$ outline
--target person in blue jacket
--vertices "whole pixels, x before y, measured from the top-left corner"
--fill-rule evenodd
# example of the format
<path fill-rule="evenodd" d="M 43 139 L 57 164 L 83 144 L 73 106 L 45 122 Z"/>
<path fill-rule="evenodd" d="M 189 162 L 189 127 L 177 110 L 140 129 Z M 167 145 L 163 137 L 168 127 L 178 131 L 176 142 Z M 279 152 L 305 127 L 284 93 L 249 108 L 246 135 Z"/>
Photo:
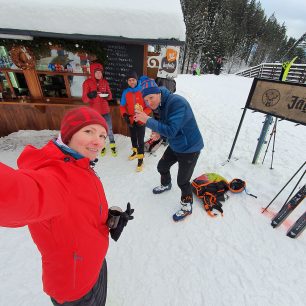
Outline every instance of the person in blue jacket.
<path fill-rule="evenodd" d="M 192 175 L 202 148 L 204 147 L 203 139 L 190 105 L 186 99 L 179 95 L 170 93 L 169 90 L 163 87 L 159 88 L 154 80 L 144 77 L 140 77 L 143 97 L 146 103 L 151 109 L 159 111 L 159 120 L 149 117 L 144 111 L 137 111 L 133 120 L 144 122 L 148 128 L 152 129 L 157 135 L 161 135 L 167 137 L 169 144 L 158 164 L 157 169 L 161 176 L 161 185 L 153 189 L 153 194 L 159 194 L 171 189 L 172 186 L 171 181 L 170 169 L 177 161 L 178 165 L 177 183 L 181 191 L 181 208 L 173 216 L 173 221 L 180 221 L 192 213 L 193 196 L 190 181 Z"/>

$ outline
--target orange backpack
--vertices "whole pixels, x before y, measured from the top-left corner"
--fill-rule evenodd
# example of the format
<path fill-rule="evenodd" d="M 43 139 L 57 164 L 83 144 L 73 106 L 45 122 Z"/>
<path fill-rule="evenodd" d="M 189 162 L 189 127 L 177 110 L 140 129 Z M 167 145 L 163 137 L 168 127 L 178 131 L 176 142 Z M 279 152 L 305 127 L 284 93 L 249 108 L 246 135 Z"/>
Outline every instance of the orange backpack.
<path fill-rule="evenodd" d="M 245 182 L 241 180 L 236 178 L 229 182 L 225 178 L 218 174 L 214 173 L 205 173 L 198 177 L 193 180 L 191 184 L 193 192 L 195 193 L 197 197 L 203 201 L 204 207 L 207 213 L 211 217 L 215 217 L 218 215 L 212 211 L 216 210 L 220 212 L 223 217 L 223 211 L 221 202 L 225 201 L 229 197 L 225 194 L 229 190 L 235 193 L 242 192 L 245 188 Z"/>

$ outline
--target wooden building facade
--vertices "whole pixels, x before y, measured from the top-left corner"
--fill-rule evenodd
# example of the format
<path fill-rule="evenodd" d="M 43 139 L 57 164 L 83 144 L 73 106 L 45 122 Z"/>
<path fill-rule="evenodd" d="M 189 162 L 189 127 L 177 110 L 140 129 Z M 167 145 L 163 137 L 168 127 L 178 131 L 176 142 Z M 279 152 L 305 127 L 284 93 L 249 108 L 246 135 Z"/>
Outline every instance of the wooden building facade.
<path fill-rule="evenodd" d="M 18 58 L 24 58 L 25 62 L 22 63 L 13 61 L 12 67 L 8 68 L 4 67 L 3 62 L 0 68 L 0 136 L 4 136 L 16 131 L 30 129 L 40 130 L 45 129 L 58 130 L 59 128 L 61 119 L 66 110 L 77 106 L 84 105 L 81 98 L 82 90 L 82 84 L 89 76 L 89 67 L 90 61 L 87 59 L 87 65 L 84 65 L 81 72 L 68 71 L 59 63 L 54 65 L 59 66 L 58 71 L 54 71 L 54 66 L 49 70 L 41 70 L 35 65 L 27 65 L 26 57 L 20 50 L 24 49 L 21 44 L 14 47 L 19 50 Z M 109 101 L 113 123 L 114 133 L 128 135 L 128 128 L 120 116 L 119 106 L 121 94 L 125 80 L 123 75 L 119 75 L 117 71 L 126 71 L 129 67 L 124 67 L 119 63 L 109 62 L 110 65 L 115 65 L 116 69 L 110 70 L 106 63 L 105 70 L 105 78 L 109 81 L 113 95 L 113 100 Z M 147 74 L 146 67 L 146 45 L 137 48 L 144 51 L 140 55 L 140 60 L 141 64 L 136 71 L 140 74 Z M 129 47 L 121 44 L 119 45 L 112 45 L 112 49 L 117 48 L 126 49 Z M 149 75 L 154 78 L 154 74 Z"/>
<path fill-rule="evenodd" d="M 149 54 L 148 45 L 168 45 L 179 46 L 184 44 L 185 34 L 185 28 L 179 0 L 172 0 L 171 10 L 166 14 L 151 13 L 151 4 L 146 3 L 139 9 L 126 4 L 124 0 L 119 0 L 112 4 L 100 2 L 84 4 L 84 10 L 74 10 L 74 14 L 67 14 L 63 16 L 56 14 L 58 8 L 55 3 L 37 3 L 40 13 L 33 15 L 32 1 L 24 0 L 22 11 L 16 10 L 19 5 L 18 1 L 13 1 L 1 22 L 0 29 L 0 137 L 19 130 L 30 129 L 40 130 L 44 129 L 59 130 L 61 118 L 67 109 L 84 105 L 81 98 L 82 92 L 82 84 L 89 76 L 89 67 L 90 63 L 97 61 L 104 65 L 104 76 L 110 85 L 113 96 L 113 100 L 109 102 L 112 116 L 114 133 L 128 135 L 128 128 L 120 117 L 119 104 L 121 94 L 126 85 L 126 73 L 130 70 L 135 70 L 139 75 L 147 75 L 152 78 L 156 78 L 157 68 L 147 64 Z M 112 17 L 112 24 L 105 18 L 100 18 L 105 12 Z M 156 20 L 157 15 L 164 16 L 162 20 Z M 164 10 L 161 0 L 156 3 L 160 2 L 160 11 Z M 130 18 L 120 18 L 128 14 Z M 146 6 L 148 15 L 144 14 Z M 152 29 L 151 24 L 156 25 Z"/>

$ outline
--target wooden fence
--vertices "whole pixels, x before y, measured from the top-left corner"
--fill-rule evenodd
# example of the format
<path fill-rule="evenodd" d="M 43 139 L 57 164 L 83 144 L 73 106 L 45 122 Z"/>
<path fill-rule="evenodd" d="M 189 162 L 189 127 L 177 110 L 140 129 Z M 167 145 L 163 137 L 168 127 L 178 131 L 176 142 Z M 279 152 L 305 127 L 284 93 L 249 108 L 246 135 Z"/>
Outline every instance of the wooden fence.
<path fill-rule="evenodd" d="M 239 75 L 247 77 L 258 77 L 266 79 L 274 79 L 278 80 L 279 76 L 281 72 L 282 64 L 280 63 L 264 63 L 257 66 L 255 66 L 241 72 L 236 73 L 236 75 Z M 293 64 L 291 67 L 288 75 L 286 81 L 293 82 L 301 83 L 305 83 L 306 81 L 306 64 Z"/>

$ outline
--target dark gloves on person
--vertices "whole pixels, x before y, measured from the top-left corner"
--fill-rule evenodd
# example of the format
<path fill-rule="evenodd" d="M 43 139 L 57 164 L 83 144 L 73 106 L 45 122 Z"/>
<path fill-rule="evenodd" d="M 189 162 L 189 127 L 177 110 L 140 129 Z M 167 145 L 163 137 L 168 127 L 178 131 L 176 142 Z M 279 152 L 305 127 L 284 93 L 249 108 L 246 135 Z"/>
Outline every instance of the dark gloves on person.
<path fill-rule="evenodd" d="M 96 98 L 97 96 L 97 91 L 92 91 L 87 93 L 87 97 L 90 99 Z"/>
<path fill-rule="evenodd" d="M 130 120 L 129 117 L 131 116 L 126 113 L 124 113 L 123 116 L 123 118 L 127 124 L 130 124 Z"/>
<path fill-rule="evenodd" d="M 132 215 L 134 211 L 134 209 L 131 209 L 130 203 L 127 203 L 127 208 L 125 212 L 121 212 L 120 215 L 118 223 L 116 227 L 110 229 L 110 234 L 113 240 L 117 241 L 119 238 L 123 230 L 123 229 L 127 224 L 129 220 L 133 220 L 135 218 Z M 110 219 L 110 214 L 111 212 L 109 210 L 109 217 Z"/>
<path fill-rule="evenodd" d="M 139 127 L 143 126 L 143 124 L 135 121 L 133 123 L 134 128 L 135 127 Z"/>

